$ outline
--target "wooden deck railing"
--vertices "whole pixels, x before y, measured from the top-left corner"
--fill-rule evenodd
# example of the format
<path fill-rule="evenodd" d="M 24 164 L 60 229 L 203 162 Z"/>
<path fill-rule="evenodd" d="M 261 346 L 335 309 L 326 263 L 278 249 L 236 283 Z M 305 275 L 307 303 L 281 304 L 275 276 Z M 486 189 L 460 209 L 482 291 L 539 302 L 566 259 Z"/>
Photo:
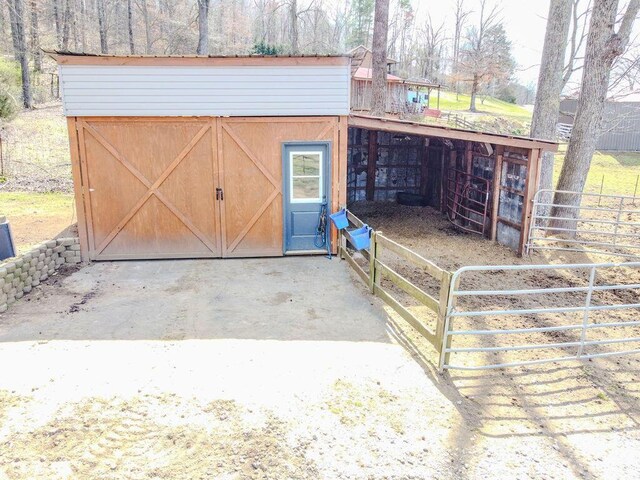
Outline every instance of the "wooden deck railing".
<path fill-rule="evenodd" d="M 340 258 L 346 260 L 367 285 L 372 293 L 380 298 L 395 311 L 440 352 L 444 337 L 445 319 L 448 306 L 448 298 L 452 273 L 440 267 L 433 262 L 388 238 L 381 233 L 372 230 L 369 249 L 359 251 L 369 263 L 368 272 L 355 259 L 347 247 L 346 237 L 340 233 L 338 238 L 339 244 L 338 252 Z M 411 266 L 416 267 L 439 282 L 438 298 L 428 293 L 395 270 L 382 260 L 382 252 L 386 249 L 404 260 Z M 383 278 L 389 281 L 420 304 L 436 314 L 437 319 L 435 331 L 418 318 L 389 291 L 382 286 Z M 351 225 L 357 229 L 365 224 L 351 212 L 347 211 L 347 217 Z"/>

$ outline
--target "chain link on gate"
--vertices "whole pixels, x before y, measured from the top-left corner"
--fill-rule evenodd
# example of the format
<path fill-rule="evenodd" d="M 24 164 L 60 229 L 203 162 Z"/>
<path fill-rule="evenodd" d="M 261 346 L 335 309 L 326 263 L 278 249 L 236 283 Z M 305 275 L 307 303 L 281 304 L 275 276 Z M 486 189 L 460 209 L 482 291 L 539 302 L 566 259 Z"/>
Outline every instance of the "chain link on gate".
<path fill-rule="evenodd" d="M 552 250 L 594 253 L 633 258 L 640 258 L 640 209 L 635 208 L 636 197 L 593 193 L 543 189 L 538 191 L 534 197 L 531 218 L 531 225 L 526 247 L 527 253 L 537 250 Z M 567 195 L 577 195 L 580 199 L 579 206 L 553 203 L 557 193 Z M 555 208 L 577 212 L 575 217 L 554 215 Z"/>

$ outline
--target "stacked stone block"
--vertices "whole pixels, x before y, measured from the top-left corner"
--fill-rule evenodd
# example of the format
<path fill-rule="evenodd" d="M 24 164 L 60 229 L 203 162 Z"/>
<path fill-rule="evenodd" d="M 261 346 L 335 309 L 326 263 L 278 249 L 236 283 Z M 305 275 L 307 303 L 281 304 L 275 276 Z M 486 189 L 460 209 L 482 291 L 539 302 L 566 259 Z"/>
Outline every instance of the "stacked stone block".
<path fill-rule="evenodd" d="M 11 304 L 45 280 L 63 264 L 76 264 L 81 262 L 79 238 L 61 238 L 48 241 L 36 247 L 27 253 L 0 263 L 0 313 L 6 311 Z"/>

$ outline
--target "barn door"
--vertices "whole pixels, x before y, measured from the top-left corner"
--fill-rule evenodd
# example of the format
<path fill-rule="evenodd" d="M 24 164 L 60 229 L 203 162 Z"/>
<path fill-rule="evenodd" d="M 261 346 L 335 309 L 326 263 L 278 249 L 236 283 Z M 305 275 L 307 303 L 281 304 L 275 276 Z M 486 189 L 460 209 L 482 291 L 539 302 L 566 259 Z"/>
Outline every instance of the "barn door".
<path fill-rule="evenodd" d="M 221 257 L 219 209 L 214 193 L 217 179 L 215 122 L 210 119 L 196 120 L 134 118 L 130 119 L 81 119 L 77 122 L 89 240 L 89 256 L 94 260 L 157 258 Z"/>
<path fill-rule="evenodd" d="M 222 235 L 222 255 L 226 257 L 259 256 L 280 256 L 284 253 L 282 247 L 283 233 L 282 210 L 282 171 L 280 154 L 271 152 L 267 146 L 278 144 L 254 123 L 235 120 L 221 119 L 218 123 L 218 141 L 221 148 L 218 156 L 220 164 L 221 186 L 223 194 L 221 205 Z"/>

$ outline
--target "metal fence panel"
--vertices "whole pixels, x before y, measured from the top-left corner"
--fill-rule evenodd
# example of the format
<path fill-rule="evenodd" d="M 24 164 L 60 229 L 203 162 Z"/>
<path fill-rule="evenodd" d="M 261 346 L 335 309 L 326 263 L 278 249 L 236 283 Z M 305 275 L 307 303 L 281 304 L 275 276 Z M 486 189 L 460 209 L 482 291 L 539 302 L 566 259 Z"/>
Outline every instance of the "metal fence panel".
<path fill-rule="evenodd" d="M 542 189 L 538 191 L 534 197 L 531 218 L 531 224 L 527 246 L 527 253 L 536 250 L 557 250 L 587 252 L 634 258 L 640 257 L 640 209 L 636 208 L 636 197 L 629 196 Z M 580 204 L 576 206 L 554 203 L 556 193 L 574 195 L 580 197 Z M 554 212 L 555 207 L 577 211 L 576 217 L 563 217 Z M 563 222 L 562 226 L 556 224 L 557 220 Z M 569 226 L 563 224 L 568 222 Z"/>
<path fill-rule="evenodd" d="M 453 273 L 445 321 L 443 345 L 439 365 L 441 371 L 447 369 L 476 370 L 500 368 L 640 353 L 640 320 L 636 320 L 640 304 L 640 262 L 618 263 L 545 265 L 470 266 L 461 268 Z M 544 274 L 565 275 L 570 281 L 560 276 L 561 286 L 545 286 L 530 288 L 514 288 L 480 289 L 461 286 L 467 277 L 476 275 L 475 284 L 484 285 L 490 284 L 487 275 L 502 275 L 508 273 L 518 274 L 518 285 L 523 283 L 523 273 L 539 281 Z M 492 303 L 488 299 L 501 299 L 512 308 L 486 308 L 482 302 Z M 505 358 L 509 352 L 536 351 L 535 357 Z M 474 361 L 460 363 L 456 357 L 475 355 Z M 533 308 L 523 300 L 534 296 L 539 299 Z M 461 299 L 472 299 L 471 306 L 458 304 Z M 618 278 L 631 280 L 628 284 Z M 620 269 L 627 273 L 621 276 Z"/>

